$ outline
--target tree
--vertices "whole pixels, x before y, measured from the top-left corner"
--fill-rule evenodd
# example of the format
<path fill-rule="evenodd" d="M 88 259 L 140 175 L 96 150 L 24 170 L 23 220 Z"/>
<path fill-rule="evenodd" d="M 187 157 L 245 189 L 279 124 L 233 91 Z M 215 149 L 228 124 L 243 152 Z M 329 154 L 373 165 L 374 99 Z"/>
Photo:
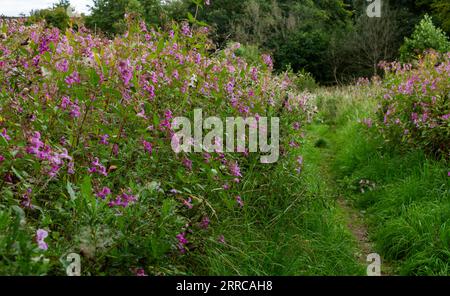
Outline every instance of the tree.
<path fill-rule="evenodd" d="M 434 49 L 440 52 L 445 52 L 450 51 L 450 43 L 447 36 L 441 29 L 434 26 L 431 16 L 425 15 L 421 22 L 416 26 L 415 30 L 410 38 L 405 38 L 404 44 L 400 47 L 401 60 L 406 61 L 413 59 L 418 55 L 423 53 L 426 49 Z"/>

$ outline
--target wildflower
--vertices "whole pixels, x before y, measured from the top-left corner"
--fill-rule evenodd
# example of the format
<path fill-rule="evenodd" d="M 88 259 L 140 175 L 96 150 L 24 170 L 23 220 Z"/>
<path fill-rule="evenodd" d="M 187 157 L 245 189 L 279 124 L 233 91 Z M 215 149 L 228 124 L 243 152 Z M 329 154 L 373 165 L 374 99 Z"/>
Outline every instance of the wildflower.
<path fill-rule="evenodd" d="M 273 68 L 273 63 L 272 59 L 270 55 L 265 54 L 263 55 L 262 56 L 263 60 L 266 65 L 270 68 Z"/>
<path fill-rule="evenodd" d="M 97 197 L 102 198 L 100 199 L 105 199 L 107 195 L 110 195 L 111 193 L 111 192 L 110 188 L 106 187 L 103 187 L 101 191 L 97 193 Z"/>
<path fill-rule="evenodd" d="M 57 63 L 56 64 L 56 69 L 60 72 L 67 72 L 68 70 L 68 61 L 65 59 L 63 59 L 63 60 Z"/>
<path fill-rule="evenodd" d="M 231 162 L 229 166 L 230 173 L 234 176 L 237 177 L 242 177 L 240 170 L 240 169 L 237 162 Z"/>
<path fill-rule="evenodd" d="M 119 152 L 119 148 L 118 144 L 114 144 L 113 147 L 112 152 L 114 156 L 117 156 Z"/>
<path fill-rule="evenodd" d="M 190 209 L 194 208 L 193 207 L 192 203 L 192 199 L 190 198 L 187 199 L 189 200 L 183 200 L 183 204 L 185 205 Z"/>
<path fill-rule="evenodd" d="M 176 236 L 176 237 L 178 241 L 178 247 L 179 251 L 183 254 L 187 252 L 186 251 L 185 246 L 189 243 L 185 236 L 186 236 L 186 233 L 184 232 L 177 235 Z"/>
<path fill-rule="evenodd" d="M 136 276 L 147 276 L 147 274 L 145 274 L 145 270 L 142 268 L 138 268 L 136 271 Z"/>
<path fill-rule="evenodd" d="M 96 172 L 104 176 L 107 176 L 106 168 L 100 163 L 98 158 L 96 157 L 92 163 L 90 164 L 92 165 L 88 170 L 89 173 L 96 173 Z"/>
<path fill-rule="evenodd" d="M 68 164 L 68 166 L 67 173 L 71 175 L 75 174 L 74 166 L 74 162 L 72 161 L 71 160 Z"/>
<path fill-rule="evenodd" d="M 244 205 L 242 198 L 240 196 L 236 196 L 236 200 L 239 206 L 242 208 Z"/>
<path fill-rule="evenodd" d="M 200 222 L 200 227 L 203 229 L 207 229 L 210 223 L 210 220 L 208 216 L 204 216 L 202 219 L 201 224 Z"/>
<path fill-rule="evenodd" d="M 301 126 L 299 122 L 295 122 L 293 125 L 293 129 L 295 130 L 299 130 Z"/>
<path fill-rule="evenodd" d="M 4 160 L 5 162 L 5 157 L 4 156 L 0 154 L 0 162 L 1 164 Z"/>
<path fill-rule="evenodd" d="M 79 74 L 77 71 L 74 71 L 73 73 L 66 77 L 65 81 L 66 83 L 69 87 L 76 83 L 80 83 L 81 82 Z"/>
<path fill-rule="evenodd" d="M 31 197 L 32 189 L 30 188 L 28 188 L 26 192 L 22 197 L 21 205 L 25 208 L 27 208 L 32 209 L 33 207 L 31 201 Z"/>
<path fill-rule="evenodd" d="M 48 245 L 47 244 L 44 240 L 48 237 L 48 233 L 47 231 L 42 229 L 38 229 L 36 232 L 36 241 L 38 244 L 39 249 L 43 250 L 47 250 L 48 249 Z"/>
<path fill-rule="evenodd" d="M 39 132 L 34 132 L 30 139 L 29 140 L 29 144 L 26 149 L 26 152 L 33 155 L 38 155 L 40 151 L 39 151 L 44 145 L 44 143 L 40 140 L 41 136 Z"/>
<path fill-rule="evenodd" d="M 209 6 L 210 4 L 210 0 L 205 0 L 205 2 L 204 2 L 206 6 Z"/>
<path fill-rule="evenodd" d="M 120 195 L 114 200 L 110 201 L 108 204 L 109 207 L 120 206 L 125 208 L 126 207 L 131 203 L 135 202 L 137 200 L 136 196 L 135 196 L 131 193 L 131 189 L 129 189 L 127 193 L 124 192 Z"/>
<path fill-rule="evenodd" d="M 103 145 L 109 145 L 108 138 L 111 137 L 107 134 L 102 135 L 100 137 L 100 141 L 99 143 Z"/>
<path fill-rule="evenodd" d="M 71 113 L 69 113 L 72 118 L 76 118 L 80 117 L 81 113 L 80 112 L 80 107 L 75 103 L 73 103 L 71 107 L 72 108 L 70 112 Z"/>
<path fill-rule="evenodd" d="M 129 84 L 133 76 L 133 69 L 132 67 L 129 59 L 128 59 L 124 61 L 123 60 L 119 62 L 119 69 L 121 77 L 125 85 L 125 86 L 129 86 Z"/>
<path fill-rule="evenodd" d="M 61 100 L 61 102 L 60 107 L 64 110 L 69 106 L 73 105 L 72 104 L 72 103 L 68 97 L 67 96 L 63 96 Z"/>
<path fill-rule="evenodd" d="M 6 141 L 10 141 L 11 139 L 11 138 L 7 133 L 7 129 L 5 128 L 4 127 L 1 133 L 1 135 Z"/>
<path fill-rule="evenodd" d="M 144 140 L 143 142 L 144 150 L 150 154 L 151 156 L 152 154 L 152 152 L 153 148 L 151 143 Z"/>
<path fill-rule="evenodd" d="M 191 31 L 188 23 L 187 22 L 183 22 L 181 30 L 182 34 L 188 37 L 192 37 Z"/>
<path fill-rule="evenodd" d="M 189 170 L 192 170 L 192 161 L 190 159 L 186 158 L 182 160 L 182 162 L 185 167 Z"/>
<path fill-rule="evenodd" d="M 220 235 L 218 238 L 218 242 L 223 244 L 227 243 L 225 241 L 224 235 Z"/>

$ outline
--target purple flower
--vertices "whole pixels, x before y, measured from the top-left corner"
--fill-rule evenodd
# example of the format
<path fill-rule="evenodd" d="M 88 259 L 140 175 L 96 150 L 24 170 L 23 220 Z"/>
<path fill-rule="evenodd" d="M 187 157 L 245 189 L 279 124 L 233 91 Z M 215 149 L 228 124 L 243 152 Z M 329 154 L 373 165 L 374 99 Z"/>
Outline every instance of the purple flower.
<path fill-rule="evenodd" d="M 110 195 L 111 193 L 111 192 L 110 188 L 106 187 L 103 187 L 101 191 L 97 193 L 97 197 L 102 198 L 100 199 L 105 199 L 107 195 Z"/>
<path fill-rule="evenodd" d="M 39 249 L 43 250 L 47 250 L 48 249 L 48 245 L 46 244 L 44 240 L 48 237 L 48 233 L 47 231 L 42 229 L 38 229 L 36 232 L 36 241 L 38 244 Z"/>
<path fill-rule="evenodd" d="M 183 255 L 186 251 L 185 246 L 189 243 L 187 239 L 186 238 L 186 233 L 184 232 L 177 235 L 176 236 L 176 237 L 178 241 L 178 248 L 179 250 Z"/>
<path fill-rule="evenodd" d="M 224 236 L 222 235 L 221 234 L 218 238 L 218 242 L 224 244 L 226 243 L 225 240 Z"/>
<path fill-rule="evenodd" d="M 26 192 L 22 197 L 21 205 L 26 208 L 32 209 L 33 207 L 31 201 L 31 195 L 32 191 L 31 188 L 28 188 Z"/>
<path fill-rule="evenodd" d="M 99 143 L 103 145 L 109 145 L 108 138 L 111 137 L 107 134 L 102 135 L 100 137 L 100 141 Z"/>
<path fill-rule="evenodd" d="M 117 156 L 119 152 L 119 148 L 118 144 L 114 144 L 113 147 L 112 151 L 114 156 Z"/>
<path fill-rule="evenodd" d="M 273 63 L 272 59 L 270 55 L 265 54 L 263 55 L 262 56 L 263 60 L 266 65 L 270 68 L 273 68 Z"/>
<path fill-rule="evenodd" d="M 200 222 L 200 227 L 203 229 L 207 229 L 210 223 L 210 220 L 208 216 L 204 216 L 202 219 L 201 224 Z"/>
<path fill-rule="evenodd" d="M 133 76 L 133 68 L 129 59 L 125 60 L 120 61 L 118 66 L 121 77 L 125 85 L 125 86 L 129 86 L 129 84 Z"/>
<path fill-rule="evenodd" d="M 72 118 L 76 118 L 80 117 L 81 113 L 80 112 L 80 107 L 75 103 L 73 103 L 71 107 L 71 109 L 70 113 L 69 113 Z"/>
<path fill-rule="evenodd" d="M 96 157 L 92 163 L 90 164 L 92 165 L 88 170 L 89 173 L 98 173 L 104 176 L 107 176 L 106 168 L 100 163 L 98 158 Z"/>
<path fill-rule="evenodd" d="M 147 276 L 147 274 L 146 274 L 144 269 L 142 268 L 138 268 L 136 271 L 136 276 Z"/>
<path fill-rule="evenodd" d="M 7 129 L 5 128 L 4 127 L 1 133 L 1 137 L 2 135 L 3 137 L 6 141 L 10 141 L 11 139 L 11 138 L 7 133 Z"/>
<path fill-rule="evenodd" d="M 192 203 L 192 199 L 190 198 L 187 199 L 189 200 L 183 200 L 183 204 L 189 208 L 190 209 L 194 208 L 193 207 Z"/>
<path fill-rule="evenodd" d="M 135 196 L 131 193 L 131 189 L 129 189 L 127 193 L 124 192 L 120 195 L 114 200 L 111 200 L 108 204 L 109 208 L 110 207 L 118 206 L 126 208 L 129 204 L 134 202 L 137 200 L 136 196 Z"/>
<path fill-rule="evenodd" d="M 240 169 L 237 162 L 231 162 L 229 166 L 229 170 L 232 175 L 236 177 L 242 177 L 240 170 Z"/>
<path fill-rule="evenodd" d="M 236 196 L 236 200 L 239 206 L 242 208 L 244 205 L 242 198 L 240 196 Z"/>
<path fill-rule="evenodd" d="M 65 59 L 62 60 L 57 63 L 56 64 L 56 69 L 60 72 L 67 72 L 69 67 L 68 66 L 68 61 Z"/>
<path fill-rule="evenodd" d="M 81 82 L 79 74 L 77 71 L 74 71 L 73 73 L 66 77 L 65 81 L 68 85 L 69 87 L 76 83 L 80 83 Z"/>
<path fill-rule="evenodd" d="M 186 158 L 182 160 L 182 162 L 185 167 L 189 170 L 192 170 L 192 161 L 190 159 Z"/>
<path fill-rule="evenodd" d="M 72 161 L 71 160 L 68 164 L 68 168 L 67 173 L 71 175 L 75 174 L 74 166 L 74 162 Z"/>
<path fill-rule="evenodd" d="M 150 154 L 151 156 L 152 154 L 153 148 L 151 143 L 144 140 L 143 141 L 144 150 Z"/>
<path fill-rule="evenodd" d="M 293 129 L 295 130 L 299 130 L 301 126 L 299 122 L 295 122 L 293 125 Z"/>
<path fill-rule="evenodd" d="M 0 162 L 1 164 L 4 160 L 5 162 L 5 157 L 4 156 L 0 154 Z"/>

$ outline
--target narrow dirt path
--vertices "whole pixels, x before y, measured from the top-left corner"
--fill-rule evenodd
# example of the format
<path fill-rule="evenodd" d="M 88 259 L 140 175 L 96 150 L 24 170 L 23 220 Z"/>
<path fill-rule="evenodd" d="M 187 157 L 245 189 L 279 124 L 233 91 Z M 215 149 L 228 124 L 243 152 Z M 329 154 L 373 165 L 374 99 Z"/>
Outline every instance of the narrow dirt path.
<path fill-rule="evenodd" d="M 376 253 L 374 245 L 369 238 L 369 230 L 365 220 L 364 213 L 353 206 L 347 197 L 339 189 L 336 178 L 331 170 L 331 166 L 334 161 L 333 143 L 327 138 L 327 134 L 332 127 L 327 126 L 327 131 L 316 134 L 314 132 L 309 139 L 322 145 L 316 145 L 316 148 L 321 150 L 321 154 L 322 158 L 320 162 L 321 170 L 323 176 L 332 192 L 335 192 L 336 205 L 338 206 L 342 213 L 346 226 L 354 237 L 356 243 L 357 249 L 355 256 L 363 266 L 368 266 L 367 256 L 372 253 Z M 382 260 L 381 271 L 382 275 L 393 275 L 392 269 L 390 265 Z"/>

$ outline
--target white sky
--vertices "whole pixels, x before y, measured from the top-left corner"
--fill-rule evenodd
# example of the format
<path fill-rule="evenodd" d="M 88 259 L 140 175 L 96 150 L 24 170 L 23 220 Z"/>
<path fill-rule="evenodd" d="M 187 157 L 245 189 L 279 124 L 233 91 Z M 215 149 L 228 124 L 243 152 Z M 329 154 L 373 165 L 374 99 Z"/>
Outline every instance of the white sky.
<path fill-rule="evenodd" d="M 47 8 L 53 6 L 51 5 L 60 1 L 57 0 L 0 0 L 0 15 L 13 16 L 19 16 L 20 13 L 25 13 L 27 16 L 31 10 Z M 85 5 L 92 5 L 93 1 L 91 0 L 71 0 L 70 3 L 75 8 L 76 12 L 88 14 L 89 10 Z"/>

